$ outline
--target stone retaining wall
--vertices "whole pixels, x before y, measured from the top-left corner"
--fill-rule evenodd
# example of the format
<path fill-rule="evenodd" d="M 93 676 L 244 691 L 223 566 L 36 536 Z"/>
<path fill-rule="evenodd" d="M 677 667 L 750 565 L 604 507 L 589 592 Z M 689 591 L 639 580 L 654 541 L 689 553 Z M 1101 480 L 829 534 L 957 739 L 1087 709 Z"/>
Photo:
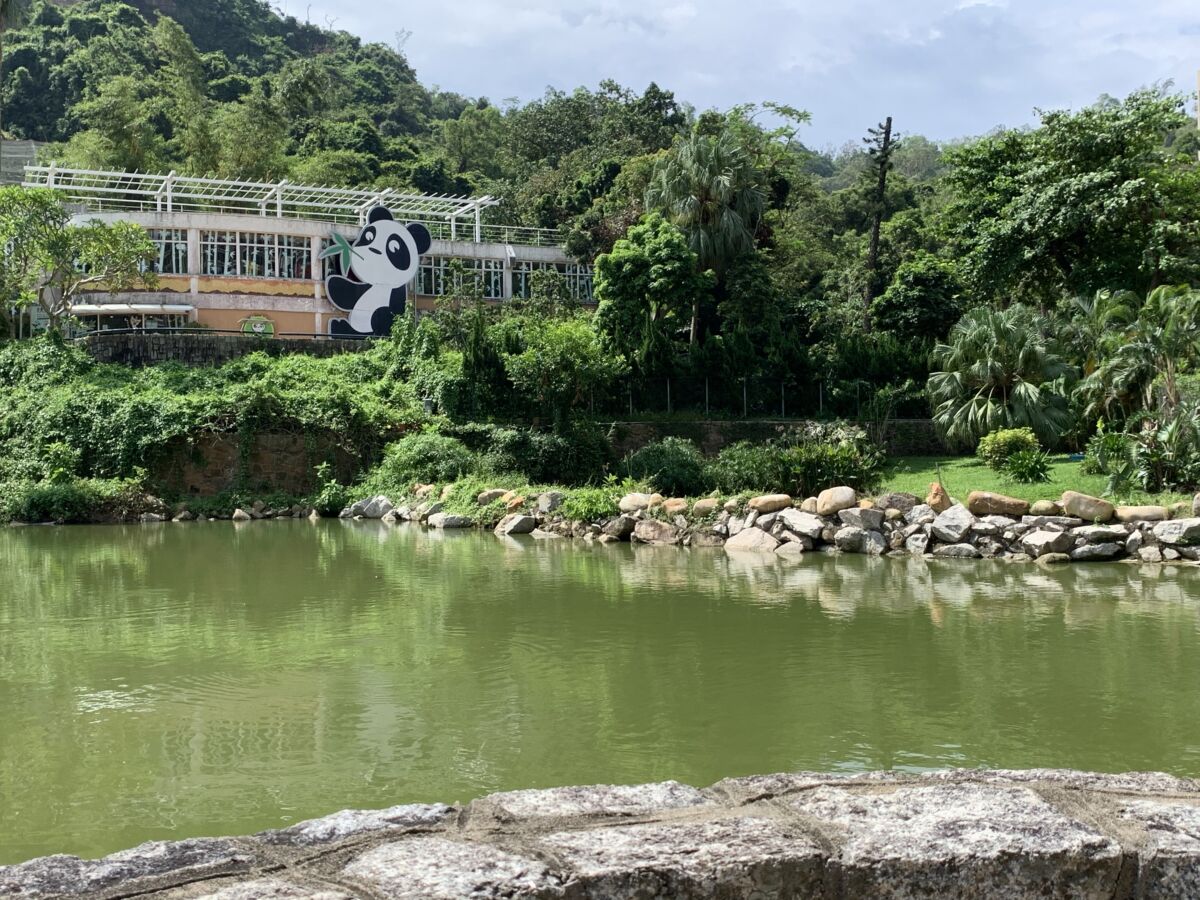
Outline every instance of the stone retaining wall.
<path fill-rule="evenodd" d="M 0 869 L 0 896 L 20 898 L 77 897 L 194 900 L 421 898 L 757 898 L 1163 898 L 1200 897 L 1200 783 L 1159 774 L 1106 775 L 1036 769 L 1024 772 L 953 771 L 922 776 L 793 774 L 728 779 L 702 791 L 676 782 L 628 787 L 598 786 L 498 793 L 467 805 L 410 805 L 372 812 L 346 812 L 257 836 L 152 843 L 92 863 L 60 855 Z"/>

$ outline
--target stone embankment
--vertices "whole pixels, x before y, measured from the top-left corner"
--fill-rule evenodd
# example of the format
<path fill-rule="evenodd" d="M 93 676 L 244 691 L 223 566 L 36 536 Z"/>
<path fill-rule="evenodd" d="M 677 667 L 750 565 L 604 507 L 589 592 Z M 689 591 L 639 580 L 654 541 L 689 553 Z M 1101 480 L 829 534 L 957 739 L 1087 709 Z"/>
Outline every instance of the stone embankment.
<path fill-rule="evenodd" d="M 0 896 L 18 898 L 159 898 L 163 900 L 346 900 L 472 898 L 621 898 L 925 898 L 1180 898 L 1200 896 L 1200 783 L 1157 774 L 1105 775 L 1035 769 L 1022 772 L 952 771 L 921 776 L 793 774 L 728 779 L 702 791 L 674 782 L 628 787 L 581 787 L 497 793 L 463 807 L 437 804 L 400 806 L 371 812 L 346 812 L 255 836 L 152 843 L 93 862 L 60 855 L 0 869 Z"/>
<path fill-rule="evenodd" d="M 384 496 L 364 500 L 341 512 L 343 517 L 417 522 L 436 529 L 491 527 L 501 536 L 531 535 L 537 538 L 574 538 L 605 543 L 625 541 L 698 547 L 724 547 L 727 552 L 798 559 L 813 551 L 963 559 L 1002 559 L 1056 563 L 1128 560 L 1136 563 L 1200 562 L 1200 497 L 1192 510 L 1173 510 L 1162 507 L 1118 507 L 1102 499 L 1067 491 L 1059 501 L 1029 502 L 988 492 L 971 493 L 965 505 L 952 500 L 935 484 L 923 503 L 912 494 L 891 493 L 871 499 L 859 497 L 851 487 L 836 487 L 800 502 L 785 494 L 733 499 L 722 503 L 713 497 L 696 501 L 635 493 L 620 499 L 619 514 L 594 521 L 575 521 L 562 514 L 563 494 L 551 491 L 530 499 L 499 488 L 478 495 L 478 515 L 446 513 L 432 486 L 419 487 L 414 504 L 396 507 Z"/>

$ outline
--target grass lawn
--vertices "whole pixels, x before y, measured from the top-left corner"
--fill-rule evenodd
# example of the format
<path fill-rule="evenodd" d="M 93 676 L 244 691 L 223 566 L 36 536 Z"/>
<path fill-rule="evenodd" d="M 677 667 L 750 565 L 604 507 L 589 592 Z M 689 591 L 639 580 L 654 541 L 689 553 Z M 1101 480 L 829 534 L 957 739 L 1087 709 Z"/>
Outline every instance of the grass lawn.
<path fill-rule="evenodd" d="M 1081 472 L 1081 463 L 1071 461 L 1065 456 L 1053 457 L 1050 482 L 1038 484 L 1020 484 L 1007 479 L 990 469 L 975 457 L 900 457 L 893 460 L 885 473 L 881 493 L 892 491 L 911 493 L 923 498 L 927 493 L 931 483 L 937 481 L 939 467 L 943 484 L 951 496 L 964 502 L 971 491 L 979 490 L 995 492 L 1031 501 L 1046 499 L 1057 500 L 1066 489 L 1094 496 L 1103 496 L 1108 477 L 1101 475 L 1087 475 Z M 1166 493 L 1154 495 L 1135 491 L 1132 495 L 1108 499 L 1125 504 L 1168 505 L 1181 501 L 1191 502 L 1191 495 Z"/>

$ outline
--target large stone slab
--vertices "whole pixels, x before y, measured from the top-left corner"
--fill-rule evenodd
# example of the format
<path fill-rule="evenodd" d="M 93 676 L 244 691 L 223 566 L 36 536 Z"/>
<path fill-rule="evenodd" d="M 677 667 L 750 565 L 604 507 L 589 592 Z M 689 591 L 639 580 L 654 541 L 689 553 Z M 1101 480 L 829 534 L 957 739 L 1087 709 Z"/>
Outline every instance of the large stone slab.
<path fill-rule="evenodd" d="M 1200 897 L 1200 806 L 1161 800 L 1133 800 L 1122 805 L 1118 813 L 1119 818 L 1138 827 L 1142 831 L 1143 845 L 1139 848 L 1138 897 L 1147 900 L 1189 897 Z"/>
<path fill-rule="evenodd" d="M 792 507 L 793 501 L 789 495 L 783 494 L 758 496 L 749 500 L 748 505 L 750 509 L 763 514 L 768 514 Z"/>
<path fill-rule="evenodd" d="M 523 822 L 577 818 L 623 817 L 647 815 L 659 811 L 684 809 L 706 805 L 711 803 L 701 790 L 673 781 L 640 785 L 602 785 L 523 790 L 496 793 L 475 801 L 468 808 L 469 818 L 473 821 L 484 818 L 505 822 Z"/>
<path fill-rule="evenodd" d="M 902 787 L 883 793 L 866 794 L 834 786 L 819 787 L 788 799 L 791 808 L 833 829 L 840 849 L 836 862 L 841 871 L 844 896 L 910 898 L 939 897 L 975 898 L 1078 897 L 1111 897 L 1121 866 L 1121 848 L 1113 839 L 1062 814 L 1029 788 L 978 784 L 949 785 Z"/>
<path fill-rule="evenodd" d="M 1191 546 L 1200 543 L 1200 517 L 1160 522 L 1154 526 L 1153 532 L 1160 543 L 1177 546 Z"/>
<path fill-rule="evenodd" d="M 342 878 L 362 883 L 380 896 L 396 900 L 460 900 L 468 897 L 474 900 L 499 900 L 503 898 L 560 898 L 563 879 L 537 860 L 506 852 L 490 845 L 435 837 L 419 837 L 386 844 L 365 852 L 341 871 Z"/>
<path fill-rule="evenodd" d="M 674 898 L 678 900 L 708 900 L 714 898 L 824 898 L 824 853 L 810 837 L 796 829 L 768 819 L 741 817 L 712 822 L 652 824 L 550 834 L 538 843 L 572 870 L 572 883 L 581 888 L 584 896 L 598 898 Z"/>
<path fill-rule="evenodd" d="M 195 839 L 175 842 L 152 842 L 97 860 L 83 860 L 77 857 L 60 855 L 48 857 L 13 866 L 0 867 L 0 897 L 47 898 L 95 896 L 119 886 L 125 894 L 144 888 L 148 889 L 159 879 L 169 876 L 173 879 L 208 877 L 247 870 L 254 862 L 253 856 L 235 841 L 226 839 Z"/>
<path fill-rule="evenodd" d="M 767 533 L 756 528 L 747 528 L 728 540 L 724 545 L 727 552 L 735 552 L 774 553 L 781 541 Z"/>
<path fill-rule="evenodd" d="M 1104 523 L 1112 520 L 1115 514 L 1115 506 L 1109 501 L 1099 498 L 1072 491 L 1065 491 L 1061 497 L 1060 504 L 1066 516 L 1078 518 L 1091 523 Z"/>
<path fill-rule="evenodd" d="M 971 513 L 980 517 L 996 515 L 1019 518 L 1029 513 L 1031 503 L 1027 501 L 992 492 L 982 491 L 974 491 L 969 494 L 967 506 Z"/>
<path fill-rule="evenodd" d="M 977 521 L 975 516 L 965 507 L 958 505 L 954 505 L 939 514 L 932 524 L 931 528 L 933 536 L 940 541 L 950 544 L 956 544 L 961 542 L 966 538 Z"/>
<path fill-rule="evenodd" d="M 778 521 L 783 522 L 786 528 L 794 533 L 813 540 L 819 539 L 825 526 L 824 522 L 816 515 L 793 509 L 780 511 Z"/>
<path fill-rule="evenodd" d="M 637 521 L 633 534 L 638 541 L 649 544 L 674 544 L 679 542 L 680 536 L 678 529 L 673 524 L 652 519 L 646 519 Z"/>
<path fill-rule="evenodd" d="M 263 878 L 217 889 L 213 891 L 200 893 L 176 894 L 181 898 L 185 896 L 190 900 L 360 900 L 357 896 L 339 889 L 312 887 L 292 883 L 279 878 Z"/>
<path fill-rule="evenodd" d="M 823 516 L 833 516 L 842 510 L 851 508 L 857 505 L 857 495 L 853 488 L 846 486 L 839 486 L 822 491 L 817 498 L 817 514 Z"/>
<path fill-rule="evenodd" d="M 431 828 L 440 825 L 456 814 L 456 808 L 443 804 L 411 804 L 376 810 L 359 811 L 347 810 L 278 830 L 264 832 L 260 835 L 267 843 L 300 846 L 308 846 L 329 843 L 357 835 L 395 829 Z"/>

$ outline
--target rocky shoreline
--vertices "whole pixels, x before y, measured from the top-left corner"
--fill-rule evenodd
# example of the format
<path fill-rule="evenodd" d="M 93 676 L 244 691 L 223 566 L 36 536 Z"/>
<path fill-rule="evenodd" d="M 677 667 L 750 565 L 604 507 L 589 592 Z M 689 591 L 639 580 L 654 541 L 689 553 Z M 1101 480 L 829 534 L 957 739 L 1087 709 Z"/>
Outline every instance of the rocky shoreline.
<path fill-rule="evenodd" d="M 887 772 L 852 775 L 802 773 L 730 778 L 703 790 L 675 782 L 630 786 L 569 787 L 494 794 L 466 805 L 414 804 L 373 811 L 348 811 L 246 838 L 208 838 L 148 844 L 92 862 L 60 855 L 0 868 L 0 897 L 186 900 L 374 900 L 450 900 L 461 897 L 626 900 L 633 898 L 902 898 L 1172 898 L 1200 896 L 1200 783 L 1163 774 L 1106 775 L 1054 770 L 1008 771 L 956 770 L 914 776 Z"/>
<path fill-rule="evenodd" d="M 479 494 L 477 514 L 447 513 L 433 486 L 419 486 L 412 501 L 396 506 L 384 495 L 363 500 L 342 511 L 341 518 L 417 523 L 435 529 L 491 528 L 499 536 L 531 535 L 541 539 L 568 538 L 605 544 L 627 541 L 649 544 L 724 548 L 726 552 L 796 559 L 813 552 L 965 559 L 995 559 L 1049 563 L 1124 561 L 1136 563 L 1200 563 L 1200 508 L 1180 510 L 1149 506 L 1116 506 L 1103 499 L 1067 491 L 1059 501 L 1029 502 L 988 492 L 971 493 L 965 505 L 951 499 L 935 484 L 923 503 L 916 495 L 893 493 L 866 499 L 845 485 L 799 501 L 783 493 L 720 501 L 714 497 L 694 501 L 632 492 L 619 500 L 619 514 L 590 521 L 573 520 L 562 512 L 565 494 L 553 490 L 529 499 L 498 488 Z"/>

